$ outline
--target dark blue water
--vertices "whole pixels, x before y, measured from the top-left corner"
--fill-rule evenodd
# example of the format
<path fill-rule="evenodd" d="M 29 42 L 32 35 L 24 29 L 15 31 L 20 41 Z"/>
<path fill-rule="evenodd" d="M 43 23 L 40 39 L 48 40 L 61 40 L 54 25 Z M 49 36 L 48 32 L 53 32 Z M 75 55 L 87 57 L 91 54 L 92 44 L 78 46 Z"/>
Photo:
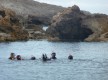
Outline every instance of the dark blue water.
<path fill-rule="evenodd" d="M 94 43 L 80 42 L 76 42 L 72 43 L 68 42 L 57 42 L 39 41 L 29 41 L 25 42 L 16 42 L 4 43 L 0 43 L 0 80 L 108 80 L 108 43 L 104 43 L 104 42 L 99 43 L 93 42 Z M 39 58 L 41 58 L 42 53 L 46 53 L 50 58 L 50 55 L 52 51 L 56 51 L 58 60 L 54 60 L 46 62 L 42 62 Z M 12 61 L 8 60 L 8 58 L 11 52 L 22 55 L 22 57 L 26 60 L 18 61 Z M 67 58 L 69 54 L 72 54 L 74 56 L 74 60 L 71 61 L 67 59 Z M 29 60 L 31 56 L 32 55 L 36 56 L 37 60 L 33 61 Z"/>

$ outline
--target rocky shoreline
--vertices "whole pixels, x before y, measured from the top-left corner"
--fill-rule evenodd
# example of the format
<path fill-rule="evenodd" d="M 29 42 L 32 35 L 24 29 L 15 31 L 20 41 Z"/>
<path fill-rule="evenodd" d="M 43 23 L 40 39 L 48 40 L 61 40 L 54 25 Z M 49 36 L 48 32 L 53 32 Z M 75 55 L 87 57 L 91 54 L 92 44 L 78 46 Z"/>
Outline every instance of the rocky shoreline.
<path fill-rule="evenodd" d="M 42 26 L 41 25 L 29 24 L 27 22 L 26 26 L 24 23 L 25 22 L 20 19 L 19 18 L 15 13 L 15 12 L 10 9 L 4 8 L 0 10 L 0 42 L 5 41 L 11 41 L 22 40 L 37 39 L 47 39 L 47 36 L 45 31 L 44 31 Z"/>
<path fill-rule="evenodd" d="M 27 31 L 23 29 L 23 27 L 20 22 L 20 21 L 16 15 L 15 12 L 11 11 L 13 10 L 8 9 L 4 8 L 6 9 L 1 9 L 0 12 L 0 17 L 1 15 L 0 20 L 0 41 L 8 41 L 23 40 L 27 40 L 29 36 L 28 37 L 28 32 Z"/>
<path fill-rule="evenodd" d="M 8 41 L 27 40 L 32 39 L 37 40 L 42 39 L 46 39 L 50 41 L 84 41 L 91 42 L 108 41 L 108 15 L 104 14 L 92 14 L 89 12 L 80 10 L 80 8 L 76 5 L 73 6 L 66 9 L 58 6 L 59 9 L 56 10 L 57 6 L 53 6 L 56 8 L 52 9 L 56 11 L 54 13 L 50 13 L 50 11 L 46 13 L 44 14 L 46 15 L 37 15 L 38 13 L 38 11 L 36 15 L 32 14 L 27 14 L 26 15 L 24 11 L 23 13 L 25 14 L 19 14 L 18 13 L 15 9 L 7 8 L 2 6 L 1 8 L 0 6 L 0 42 L 4 41 Z M 43 30 L 43 26 L 41 25 L 49 25 L 50 27 L 45 31 Z M 45 4 L 44 5 L 48 6 L 46 7 L 51 6 L 51 5 Z M 29 1 L 29 0 L 27 1 L 28 3 Z M 11 0 L 6 0 L 9 1 Z M 43 5 L 43 4 L 39 4 L 42 5 Z M 19 2 L 21 2 L 20 0 Z M 31 1 L 33 0 L 30 0 Z M 0 5 L 1 6 L 1 3 Z"/>

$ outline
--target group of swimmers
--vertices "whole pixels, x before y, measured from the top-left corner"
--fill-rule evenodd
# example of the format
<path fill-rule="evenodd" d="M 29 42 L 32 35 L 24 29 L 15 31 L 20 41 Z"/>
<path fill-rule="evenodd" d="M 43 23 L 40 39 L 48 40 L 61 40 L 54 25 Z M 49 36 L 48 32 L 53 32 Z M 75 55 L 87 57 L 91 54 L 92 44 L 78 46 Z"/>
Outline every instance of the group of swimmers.
<path fill-rule="evenodd" d="M 54 59 L 52 60 L 58 59 L 56 57 L 56 53 L 54 52 L 52 53 L 50 58 L 48 58 L 46 54 L 42 54 L 42 58 L 40 58 L 44 61 L 48 61 Z M 24 59 L 20 56 L 22 55 L 19 55 L 15 56 L 15 53 L 11 53 L 9 59 L 12 60 L 22 60 Z M 72 60 L 73 58 L 72 54 L 71 56 L 70 54 L 68 57 L 69 60 Z M 33 56 L 29 59 L 32 60 L 36 60 L 36 58 L 37 57 Z"/>

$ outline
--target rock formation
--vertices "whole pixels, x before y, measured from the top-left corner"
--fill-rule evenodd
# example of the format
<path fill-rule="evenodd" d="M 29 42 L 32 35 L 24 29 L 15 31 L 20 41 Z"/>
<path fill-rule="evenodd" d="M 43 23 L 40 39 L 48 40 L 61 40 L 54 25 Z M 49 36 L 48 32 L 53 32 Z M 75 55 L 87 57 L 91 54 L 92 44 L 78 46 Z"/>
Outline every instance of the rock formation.
<path fill-rule="evenodd" d="M 44 30 L 42 29 L 43 27 L 39 25 L 29 24 L 26 28 L 27 32 L 28 30 L 29 35 L 29 39 L 46 39 L 47 37 L 47 36 Z"/>
<path fill-rule="evenodd" d="M 72 7 L 70 7 L 62 12 L 59 13 L 53 17 L 51 25 L 47 30 L 47 33 L 51 36 L 51 40 L 59 40 L 66 41 L 64 40 L 69 41 L 108 41 L 108 15 L 102 14 L 92 14 L 86 11 L 79 10 L 81 9 L 77 6 L 75 5 Z"/>
<path fill-rule="evenodd" d="M 15 13 L 14 11 L 13 13 L 13 11 L 9 9 L 3 8 L 4 9 L 0 9 L 0 41 L 7 41 L 22 40 L 27 40 L 29 36 L 27 31 L 23 29 L 23 27 L 20 22 L 18 18 Z"/>
<path fill-rule="evenodd" d="M 64 10 L 64 8 L 59 6 L 51 5 L 43 3 L 40 3 L 36 1 L 32 0 L 0 0 L 0 7 L 2 7 L 12 9 L 15 13 L 16 11 L 16 15 L 19 15 L 24 17 L 22 18 L 28 19 L 32 22 L 30 23 L 34 23 L 35 21 L 35 24 L 39 22 L 46 25 L 51 23 L 50 22 L 50 21 L 53 16 L 57 13 Z"/>
<path fill-rule="evenodd" d="M 107 38 L 108 33 L 107 35 L 108 31 L 108 15 L 102 14 L 93 14 L 88 18 L 87 16 L 86 18 L 82 20 L 82 26 L 84 26 L 90 28 L 93 32 L 93 34 L 92 35 L 88 35 L 90 36 L 86 38 L 85 41 L 108 41 L 108 36 Z"/>

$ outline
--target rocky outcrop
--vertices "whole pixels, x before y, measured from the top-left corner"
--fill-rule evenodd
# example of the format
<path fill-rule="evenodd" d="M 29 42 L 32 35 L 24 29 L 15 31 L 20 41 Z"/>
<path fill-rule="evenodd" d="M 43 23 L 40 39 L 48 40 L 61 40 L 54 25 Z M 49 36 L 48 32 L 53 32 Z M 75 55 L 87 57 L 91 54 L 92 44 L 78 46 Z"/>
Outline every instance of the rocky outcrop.
<path fill-rule="evenodd" d="M 37 24 L 36 23 L 40 24 L 39 23 L 39 22 L 43 24 L 50 24 L 50 21 L 53 16 L 59 12 L 64 10 L 64 8 L 59 6 L 51 5 L 43 3 L 40 3 L 36 1 L 32 0 L 0 0 L 0 7 L 8 8 L 14 10 L 12 11 L 16 12 L 16 15 L 20 15 L 24 17 L 22 18 L 29 19 L 32 24 L 35 22 L 36 26 Z"/>
<path fill-rule="evenodd" d="M 106 41 L 108 37 L 106 37 L 104 36 L 108 34 L 106 34 L 108 31 L 108 15 L 102 14 L 92 14 L 89 18 L 87 17 L 82 20 L 82 26 L 84 26 L 90 28 L 93 32 L 93 34 L 92 35 L 88 35 L 90 36 L 86 38 L 85 41 Z"/>
<path fill-rule="evenodd" d="M 46 39 L 47 37 L 47 36 L 44 30 L 43 31 L 43 27 L 39 25 L 29 24 L 26 28 L 25 30 L 27 30 L 29 34 L 29 39 Z"/>
<path fill-rule="evenodd" d="M 51 22 L 52 17 L 57 13 L 64 10 L 64 8 L 59 6 L 51 5 L 43 3 L 40 3 L 36 1 L 32 0 L 0 0 L 0 41 L 10 41 L 19 40 L 36 39 L 46 39 L 47 37 L 47 36 L 40 25 L 49 25 Z"/>
<path fill-rule="evenodd" d="M 60 13 L 59 13 L 53 17 L 51 25 L 47 30 L 47 32 L 51 37 L 51 39 L 56 40 L 61 40 L 65 41 L 63 40 L 70 41 L 107 41 L 108 39 L 108 15 L 102 14 L 92 14 L 86 11 L 79 10 L 81 9 L 78 6 L 74 5 L 73 7 L 69 7 L 69 8 Z"/>
<path fill-rule="evenodd" d="M 0 9 L 0 17 L 1 15 L 0 20 L 0 41 L 8 41 L 23 40 L 27 40 L 29 37 L 29 35 L 27 31 L 23 29 L 23 27 L 20 22 L 20 21 L 17 17 L 15 13 L 14 11 L 13 13 L 13 11 L 9 9 L 3 8 L 4 9 Z"/>

